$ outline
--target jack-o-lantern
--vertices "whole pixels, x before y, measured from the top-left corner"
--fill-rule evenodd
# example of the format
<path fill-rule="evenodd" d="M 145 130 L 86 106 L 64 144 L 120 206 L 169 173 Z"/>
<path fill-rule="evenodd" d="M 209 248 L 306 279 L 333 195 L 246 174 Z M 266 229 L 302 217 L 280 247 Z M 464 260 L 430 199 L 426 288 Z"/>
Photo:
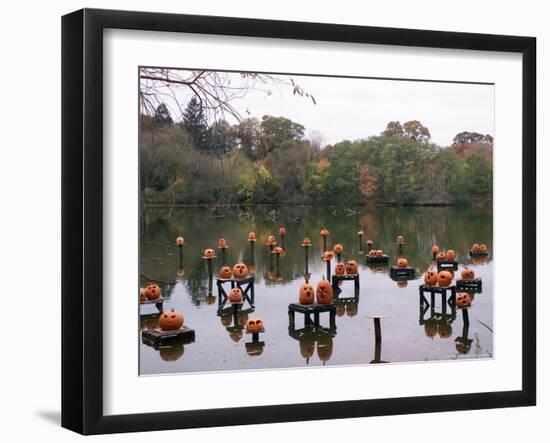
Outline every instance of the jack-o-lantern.
<path fill-rule="evenodd" d="M 284 253 L 282 252 L 284 252 L 282 247 L 278 246 L 276 246 L 272 251 L 273 254 L 278 254 L 280 255 Z"/>
<path fill-rule="evenodd" d="M 382 257 L 384 255 L 384 251 L 380 249 L 376 251 L 376 255 L 380 257 Z"/>
<path fill-rule="evenodd" d="M 462 279 L 468 280 L 472 280 L 475 279 L 475 271 L 469 268 L 465 268 L 461 271 L 461 275 Z"/>
<path fill-rule="evenodd" d="M 337 265 L 336 263 L 335 269 L 334 271 L 336 275 L 344 275 L 346 272 L 346 267 L 344 263 L 338 263 Z"/>
<path fill-rule="evenodd" d="M 249 271 L 247 265 L 241 262 L 234 265 L 232 270 L 233 272 L 233 276 L 236 278 L 241 279 L 247 277 Z"/>
<path fill-rule="evenodd" d="M 474 243 L 471 248 L 472 252 L 477 253 L 481 252 L 480 251 L 480 245 L 476 243 Z"/>
<path fill-rule="evenodd" d="M 256 233 L 252 231 L 250 233 L 249 231 L 248 237 L 248 241 L 251 242 L 255 242 L 257 240 Z"/>
<path fill-rule="evenodd" d="M 482 253 L 487 253 L 487 248 L 486 244 L 480 244 L 479 247 L 479 252 Z"/>
<path fill-rule="evenodd" d="M 370 248 L 373 244 L 373 240 L 369 239 L 366 241 L 366 243 Z"/>
<path fill-rule="evenodd" d="M 160 298 L 161 294 L 161 290 L 159 286 L 155 284 L 151 284 L 146 287 L 146 298 L 149 300 L 156 300 Z"/>
<path fill-rule="evenodd" d="M 174 346 L 160 347 L 159 350 L 159 354 L 160 358 L 164 361 L 169 362 L 177 361 L 184 353 L 184 345 L 178 345 Z"/>
<path fill-rule="evenodd" d="M 300 341 L 300 353 L 303 358 L 308 359 L 312 357 L 314 353 L 315 347 L 315 342 L 313 338 L 307 337 Z"/>
<path fill-rule="evenodd" d="M 405 258 L 399 258 L 396 262 L 397 267 L 400 268 L 407 268 L 408 266 L 408 260 Z"/>
<path fill-rule="evenodd" d="M 235 287 L 230 290 L 228 297 L 230 303 L 242 303 L 243 301 L 243 294 L 242 290 L 238 287 Z"/>
<path fill-rule="evenodd" d="M 362 237 L 364 234 L 364 232 L 361 228 L 357 233 L 358 236 Z"/>
<path fill-rule="evenodd" d="M 140 301 L 144 301 L 147 300 L 147 292 L 146 288 L 140 288 Z"/>
<path fill-rule="evenodd" d="M 282 226 L 281 226 L 278 231 L 280 236 L 283 237 L 286 235 L 286 228 Z"/>
<path fill-rule="evenodd" d="M 333 350 L 333 338 L 327 334 L 326 336 L 322 336 L 318 339 L 317 344 L 317 354 L 320 360 L 324 362 L 328 361 L 331 358 Z"/>
<path fill-rule="evenodd" d="M 223 266 L 219 271 L 219 278 L 224 279 L 230 279 L 232 276 L 232 271 L 231 267 L 227 266 Z"/>
<path fill-rule="evenodd" d="M 271 246 L 275 245 L 276 243 L 276 239 L 274 235 L 269 235 L 266 240 L 266 245 Z"/>
<path fill-rule="evenodd" d="M 441 251 L 440 250 L 438 245 L 433 245 L 432 248 L 432 252 L 433 254 L 437 254 Z"/>
<path fill-rule="evenodd" d="M 342 244 L 338 243 L 333 246 L 333 251 L 337 254 L 341 254 L 343 252 L 344 248 Z"/>
<path fill-rule="evenodd" d="M 331 283 L 327 280 L 320 280 L 317 286 L 316 293 L 317 304 L 331 304 L 333 300 L 333 289 Z"/>
<path fill-rule="evenodd" d="M 439 252 L 436 257 L 437 260 L 446 260 L 447 256 L 446 256 L 445 252 Z"/>
<path fill-rule="evenodd" d="M 440 338 L 446 339 L 450 337 L 451 337 L 453 330 L 451 324 L 441 323 L 437 326 L 438 335 L 439 333 Z"/>
<path fill-rule="evenodd" d="M 466 292 L 461 292 L 456 295 L 456 302 L 455 302 L 457 307 L 462 309 L 468 307 L 472 305 L 472 298 L 470 294 Z"/>
<path fill-rule="evenodd" d="M 323 254 L 322 260 L 325 261 L 331 261 L 334 257 L 334 253 L 331 251 L 325 251 Z"/>
<path fill-rule="evenodd" d="M 373 249 L 372 249 L 368 251 L 368 255 L 371 256 L 376 256 L 376 253 L 377 251 Z"/>
<path fill-rule="evenodd" d="M 345 266 L 345 270 L 346 274 L 351 275 L 356 275 L 358 272 L 358 265 L 356 261 L 354 260 L 350 260 L 346 262 Z"/>
<path fill-rule="evenodd" d="M 249 318 L 246 322 L 245 327 L 247 331 L 247 332 L 254 333 L 260 332 L 264 330 L 263 320 L 260 318 Z"/>
<path fill-rule="evenodd" d="M 216 258 L 216 254 L 215 250 L 211 248 L 208 248 L 203 251 L 203 258 L 207 259 L 211 259 Z"/>
<path fill-rule="evenodd" d="M 165 312 L 160 315 L 159 320 L 159 325 L 160 329 L 164 331 L 177 330 L 181 328 L 184 322 L 183 314 L 177 312 L 172 309 L 170 312 Z"/>
<path fill-rule="evenodd" d="M 301 285 L 299 291 L 299 300 L 300 304 L 309 305 L 307 304 L 312 304 L 314 301 L 314 289 L 312 285 L 308 283 L 304 283 L 306 284 Z"/>
<path fill-rule="evenodd" d="M 440 287 L 447 287 L 451 285 L 452 283 L 453 278 L 453 274 L 451 272 L 447 271 L 440 271 L 437 278 L 437 282 Z"/>
<path fill-rule="evenodd" d="M 324 228 L 320 231 L 320 235 L 323 237 L 328 237 L 330 235 L 330 231 L 328 229 Z"/>
<path fill-rule="evenodd" d="M 425 273 L 424 277 L 424 281 L 426 285 L 431 286 L 433 286 L 437 285 L 438 281 L 438 273 L 433 269 L 428 269 Z"/>
<path fill-rule="evenodd" d="M 451 261 L 455 259 L 455 251 L 451 249 L 446 251 L 446 259 Z"/>
<path fill-rule="evenodd" d="M 227 242 L 224 238 L 220 238 L 218 242 L 218 248 L 221 249 L 225 249 L 229 246 L 227 246 Z"/>
<path fill-rule="evenodd" d="M 406 280 L 401 280 L 397 281 L 397 287 L 400 288 L 406 288 L 408 285 L 408 281 Z"/>
<path fill-rule="evenodd" d="M 306 247 L 310 247 L 312 244 L 311 239 L 308 237 L 306 237 L 303 239 L 302 246 Z"/>
<path fill-rule="evenodd" d="M 400 236 L 397 236 L 396 241 L 397 244 L 404 244 L 404 237 L 402 235 L 398 235 Z"/>
<path fill-rule="evenodd" d="M 357 315 L 358 311 L 358 303 L 350 303 L 346 305 L 346 313 L 349 317 L 353 317 Z"/>
<path fill-rule="evenodd" d="M 181 246 L 183 246 L 185 242 L 184 239 L 184 237 L 180 236 L 176 238 L 176 245 Z"/>
<path fill-rule="evenodd" d="M 185 269 L 183 268 L 177 268 L 176 270 L 176 274 L 178 278 L 181 278 L 185 276 Z"/>

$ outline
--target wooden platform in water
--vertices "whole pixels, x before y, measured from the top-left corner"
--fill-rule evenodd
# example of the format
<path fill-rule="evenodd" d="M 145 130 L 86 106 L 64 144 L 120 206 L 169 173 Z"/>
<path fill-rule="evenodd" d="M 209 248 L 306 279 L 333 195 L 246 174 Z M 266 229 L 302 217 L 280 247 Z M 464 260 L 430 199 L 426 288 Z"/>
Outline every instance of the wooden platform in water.
<path fill-rule="evenodd" d="M 366 255 L 366 259 L 367 263 L 387 263 L 389 260 L 389 256 L 385 255 L 379 256 L 374 256 Z"/>
<path fill-rule="evenodd" d="M 393 279 L 401 280 L 405 280 L 414 279 L 415 277 L 415 269 L 411 267 L 400 268 L 400 267 L 395 266 L 391 266 L 390 271 L 390 277 Z"/>
<path fill-rule="evenodd" d="M 425 304 L 429 306 L 434 304 L 435 294 L 440 294 L 446 301 L 448 296 L 450 292 L 450 296 L 447 302 L 451 307 L 455 305 L 454 304 L 456 299 L 456 286 L 452 285 L 447 287 L 433 286 L 423 284 L 419 286 L 420 303 L 421 305 Z M 425 293 L 429 293 L 431 296 L 431 300 L 430 302 L 425 298 Z"/>
<path fill-rule="evenodd" d="M 334 303 L 328 304 L 319 304 L 315 303 L 310 305 L 304 305 L 297 303 L 291 303 L 288 307 L 289 321 L 292 327 L 295 325 L 295 314 L 300 313 L 304 315 L 305 326 L 313 325 L 318 328 L 320 324 L 320 313 L 329 312 L 330 322 L 330 328 L 335 328 L 336 306 Z M 312 323 L 311 316 L 313 313 L 314 319 Z"/>
<path fill-rule="evenodd" d="M 475 252 L 471 250 L 469 252 L 470 257 L 486 257 L 490 254 L 487 252 Z"/>
<path fill-rule="evenodd" d="M 478 293 L 481 293 L 482 289 L 482 282 L 481 278 L 477 278 L 475 279 L 460 279 L 456 281 L 456 285 L 457 289 L 473 290 Z"/>
<path fill-rule="evenodd" d="M 147 330 L 142 332 L 142 342 L 152 346 L 164 343 L 176 342 L 183 344 L 195 342 L 195 330 L 184 325 L 180 330 L 164 331 L 157 329 Z"/>
<path fill-rule="evenodd" d="M 446 259 L 442 260 L 437 260 L 437 267 L 438 271 L 447 270 L 457 271 L 458 269 L 458 262 L 455 260 L 449 260 Z"/>

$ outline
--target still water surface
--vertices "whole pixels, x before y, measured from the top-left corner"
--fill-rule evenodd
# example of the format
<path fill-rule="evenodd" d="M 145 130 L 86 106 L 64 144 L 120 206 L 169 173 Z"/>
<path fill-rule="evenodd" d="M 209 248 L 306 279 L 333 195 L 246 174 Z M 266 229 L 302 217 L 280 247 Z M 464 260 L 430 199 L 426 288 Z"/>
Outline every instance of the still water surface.
<path fill-rule="evenodd" d="M 140 342 L 140 374 L 151 374 L 359 364 L 375 362 L 410 362 L 493 357 L 493 305 L 492 210 L 446 208 L 377 208 L 358 212 L 341 209 L 279 209 L 221 210 L 194 208 L 145 209 L 141 219 L 140 260 L 140 285 L 145 286 L 149 278 L 157 281 L 167 299 L 163 309 L 183 312 L 186 325 L 196 331 L 194 343 L 156 349 Z M 318 232 L 325 227 L 330 230 L 329 245 L 341 242 L 344 246 L 343 260 L 355 259 L 359 263 L 360 289 L 356 298 L 352 282 L 344 282 L 339 298 L 348 299 L 337 304 L 336 331 L 296 333 L 289 329 L 288 304 L 298 302 L 298 289 L 304 283 L 305 255 L 302 240 L 306 235 L 314 242 L 309 251 L 310 282 L 315 286 L 326 273 L 326 264 L 320 260 L 324 245 Z M 431 248 L 433 244 L 456 251 L 460 271 L 467 264 L 483 280 L 483 292 L 476 295 L 469 311 L 469 325 L 465 325 L 461 309 L 454 312 L 448 306 L 446 322 L 434 317 L 430 308 L 423 314 L 419 301 L 419 285 L 423 283 L 422 273 L 432 265 Z M 222 264 L 222 254 L 213 262 L 214 276 L 210 290 L 207 267 L 200 254 L 205 247 L 217 248 L 218 238 L 225 238 L 229 245 L 225 261 L 230 265 L 242 260 L 255 271 L 255 302 L 253 307 L 245 305 L 241 314 L 234 318 L 230 309 L 219 310 L 215 275 Z M 416 279 L 398 282 L 391 279 L 389 269 L 399 251 L 394 238 L 403 234 L 406 243 L 402 252 L 416 272 Z M 363 242 L 372 238 L 375 248 L 384 250 L 390 257 L 390 265 L 367 265 L 357 233 L 361 226 L 365 232 Z M 269 234 L 278 236 L 279 226 L 285 226 L 284 253 L 278 269 L 264 241 Z M 159 313 L 154 305 L 140 305 L 140 330 L 156 328 Z M 265 330 L 256 345 L 243 328 L 246 317 L 263 318 Z M 472 260 L 467 253 L 473 242 L 486 243 L 490 253 L 488 258 Z M 375 347 L 373 316 L 387 316 L 381 320 L 382 344 Z M 175 243 L 177 235 L 184 235 L 186 243 L 181 258 Z M 254 247 L 254 258 L 247 237 L 249 231 L 255 231 L 258 239 Z M 296 314 L 296 329 L 303 328 L 303 316 Z M 329 327 L 328 317 L 321 313 L 321 324 Z M 435 312 L 442 312 L 439 296 L 436 300 Z"/>

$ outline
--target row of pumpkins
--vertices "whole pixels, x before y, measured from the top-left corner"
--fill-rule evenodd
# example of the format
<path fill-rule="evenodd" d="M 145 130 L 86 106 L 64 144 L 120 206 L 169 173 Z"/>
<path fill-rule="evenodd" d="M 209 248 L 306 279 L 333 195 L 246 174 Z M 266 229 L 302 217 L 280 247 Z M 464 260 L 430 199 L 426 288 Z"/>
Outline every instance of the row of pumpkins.
<path fill-rule="evenodd" d="M 427 286 L 438 286 L 443 288 L 447 288 L 451 285 L 454 278 L 454 272 L 443 270 L 438 272 L 432 268 L 426 271 L 424 275 L 424 281 Z M 471 306 L 473 300 L 471 295 L 466 292 L 461 292 L 456 295 L 455 305 L 460 308 L 465 308 Z M 461 272 L 462 279 L 467 280 L 471 280 L 475 279 L 475 272 L 469 268 L 464 268 Z"/>

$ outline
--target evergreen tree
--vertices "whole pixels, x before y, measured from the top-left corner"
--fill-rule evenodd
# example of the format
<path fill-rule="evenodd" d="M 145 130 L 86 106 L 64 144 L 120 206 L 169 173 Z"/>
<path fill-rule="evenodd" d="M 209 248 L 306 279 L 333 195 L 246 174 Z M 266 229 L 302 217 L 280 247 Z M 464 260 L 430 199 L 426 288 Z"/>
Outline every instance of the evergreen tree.
<path fill-rule="evenodd" d="M 196 147 L 202 150 L 209 150 L 208 135 L 208 127 L 201 103 L 199 101 L 196 96 L 193 96 L 189 102 L 182 116 L 182 125 L 192 138 Z"/>
<path fill-rule="evenodd" d="M 155 114 L 153 118 L 153 122 L 155 126 L 161 126 L 159 127 L 170 126 L 173 124 L 173 120 L 167 107 L 163 102 L 156 108 Z"/>

